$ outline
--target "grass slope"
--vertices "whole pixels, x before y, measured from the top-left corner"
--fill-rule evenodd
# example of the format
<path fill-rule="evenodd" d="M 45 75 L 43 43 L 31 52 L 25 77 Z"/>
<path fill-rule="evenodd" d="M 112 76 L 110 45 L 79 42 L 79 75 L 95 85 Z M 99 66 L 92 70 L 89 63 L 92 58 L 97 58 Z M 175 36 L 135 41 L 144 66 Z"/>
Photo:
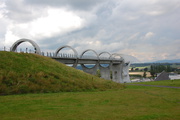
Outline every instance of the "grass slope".
<path fill-rule="evenodd" d="M 123 88 L 123 85 L 109 81 L 101 79 L 95 76 L 90 75 L 83 72 L 67 66 L 56 61 L 50 58 L 41 56 L 34 54 L 18 53 L 1 51 L 0 54 L 1 57 L 0 62 L 0 95 L 9 94 L 31 93 L 57 92 L 66 91 L 84 91 L 101 90 L 105 90 L 113 88 L 116 89 Z"/>

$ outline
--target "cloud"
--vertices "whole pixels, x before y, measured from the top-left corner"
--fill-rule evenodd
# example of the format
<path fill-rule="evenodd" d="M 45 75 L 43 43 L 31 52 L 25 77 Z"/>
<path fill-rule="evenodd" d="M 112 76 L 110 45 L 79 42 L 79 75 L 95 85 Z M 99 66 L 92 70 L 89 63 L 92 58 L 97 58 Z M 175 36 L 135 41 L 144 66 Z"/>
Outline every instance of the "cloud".
<path fill-rule="evenodd" d="M 72 0 L 74 1 L 70 0 L 51 0 L 53 1 L 45 0 L 26 0 L 25 3 L 33 5 L 42 5 L 46 6 L 61 7 L 66 7 L 77 10 L 89 10 L 98 4 L 102 2 L 104 1 L 102 0 L 87 0 L 89 1 L 81 0 Z"/>
<path fill-rule="evenodd" d="M 154 33 L 152 32 L 148 32 L 147 34 L 146 32 L 145 39 L 148 39 L 154 36 Z"/>
<path fill-rule="evenodd" d="M 43 51 L 55 51 L 60 46 L 65 45 L 69 45 L 75 48 L 80 53 L 86 49 L 93 49 L 98 52 L 107 51 L 111 53 L 127 54 L 135 57 L 143 62 L 169 58 L 176 59 L 180 58 L 179 52 L 180 30 L 179 25 L 180 27 L 180 0 L 174 0 L 170 2 L 167 0 L 135 0 L 137 1 L 129 0 L 92 0 L 88 1 L 80 0 L 51 0 L 53 1 L 45 0 L 18 0 L 14 1 L 10 0 L 5 0 L 0 2 L 0 26 L 0 45 L 10 47 L 13 42 L 21 38 L 26 38 L 34 40 L 40 46 Z"/>
<path fill-rule="evenodd" d="M 74 14 L 70 12 L 65 11 L 60 9 L 49 9 L 48 11 L 48 15 L 46 17 L 38 18 L 38 19 L 33 21 L 30 25 L 31 30 L 30 33 L 34 38 L 39 39 L 37 38 L 41 39 L 43 37 L 50 37 L 58 35 L 56 34 L 61 34 L 81 28 L 83 25 L 83 19 L 82 19 Z M 39 37 L 36 37 L 37 36 Z"/>
<path fill-rule="evenodd" d="M 83 26 L 83 19 L 82 19 L 76 15 L 71 12 L 68 12 L 62 9 L 52 9 L 52 8 L 47 10 L 47 16 L 44 16 L 27 23 L 17 23 L 9 24 L 7 28 L 8 28 L 8 31 L 6 32 L 5 43 L 8 43 L 5 45 L 9 45 L 9 42 L 7 41 L 10 41 L 22 38 L 27 38 L 40 39 L 47 38 L 59 35 L 79 29 Z"/>

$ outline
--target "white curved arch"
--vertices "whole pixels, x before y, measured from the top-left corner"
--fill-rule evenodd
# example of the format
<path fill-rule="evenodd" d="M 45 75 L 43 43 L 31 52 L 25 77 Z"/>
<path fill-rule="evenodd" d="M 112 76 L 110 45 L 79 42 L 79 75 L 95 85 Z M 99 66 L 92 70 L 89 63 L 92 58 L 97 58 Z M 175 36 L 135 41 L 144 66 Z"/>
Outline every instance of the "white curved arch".
<path fill-rule="evenodd" d="M 103 60 L 102 59 L 100 56 L 103 54 L 108 54 L 109 55 L 108 59 L 110 59 L 111 55 L 109 52 L 104 51 L 100 53 L 99 54 L 99 60 Z M 110 64 L 106 64 L 102 65 L 104 64 L 100 64 L 99 63 L 100 67 L 107 68 L 111 65 Z M 107 66 L 104 66 L 105 65 Z"/>
<path fill-rule="evenodd" d="M 84 54 L 85 53 L 89 51 L 91 51 L 96 54 L 98 60 L 99 60 L 99 56 L 96 51 L 95 51 L 91 49 L 86 49 L 88 50 L 83 51 L 81 55 L 80 54 L 80 58 L 82 58 Z M 88 68 L 83 64 L 81 64 L 81 66 L 87 69 L 94 69 L 98 64 L 97 62 L 92 68 Z"/>
<path fill-rule="evenodd" d="M 124 58 L 120 55 L 122 54 L 114 53 L 112 54 L 111 54 L 110 58 L 113 59 L 115 58 L 112 56 L 119 56 L 120 58 L 120 60 L 124 60 Z"/>
<path fill-rule="evenodd" d="M 110 59 L 111 55 L 109 52 L 103 51 L 105 52 L 101 52 L 99 55 L 99 60 L 100 58 L 100 56 L 103 54 L 108 54 Z"/>
<path fill-rule="evenodd" d="M 73 50 L 74 53 L 76 58 L 78 57 L 78 54 L 76 50 L 70 46 L 66 45 L 60 47 L 56 50 L 55 55 L 56 57 L 60 51 L 65 48 L 71 48 L 69 49 Z"/>
<path fill-rule="evenodd" d="M 73 50 L 75 58 L 76 59 L 72 67 L 75 67 L 73 68 L 77 67 L 78 61 L 78 54 L 76 50 L 70 46 L 66 45 L 60 47 L 56 50 L 55 54 L 56 58 L 58 54 L 62 49 L 67 48 L 71 48 L 69 49 Z"/>
<path fill-rule="evenodd" d="M 99 56 L 96 51 L 95 51 L 91 49 L 86 49 L 88 50 L 83 51 L 81 55 L 80 56 L 81 59 L 84 54 L 85 53 L 89 51 L 91 51 L 95 53 L 97 57 L 98 60 L 99 58 Z"/>
<path fill-rule="evenodd" d="M 11 46 L 10 51 L 11 51 L 15 52 L 17 48 L 20 44 L 24 42 L 28 42 L 31 43 L 35 50 L 36 55 L 37 54 L 41 54 L 41 52 L 40 48 L 34 41 L 27 39 L 21 39 L 19 40 L 18 40 Z"/>

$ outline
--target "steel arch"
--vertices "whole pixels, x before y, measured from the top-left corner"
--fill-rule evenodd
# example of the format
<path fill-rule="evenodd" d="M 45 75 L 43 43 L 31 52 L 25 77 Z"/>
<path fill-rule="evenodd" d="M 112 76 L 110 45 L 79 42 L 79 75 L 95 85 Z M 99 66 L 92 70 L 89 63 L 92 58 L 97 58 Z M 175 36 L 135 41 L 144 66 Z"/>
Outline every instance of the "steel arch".
<path fill-rule="evenodd" d="M 31 43 L 35 50 L 36 55 L 37 54 L 41 54 L 41 52 L 40 48 L 34 41 L 27 39 L 21 39 L 17 41 L 11 46 L 10 51 L 11 51 L 15 52 L 17 48 L 20 44 L 24 42 L 28 42 Z"/>

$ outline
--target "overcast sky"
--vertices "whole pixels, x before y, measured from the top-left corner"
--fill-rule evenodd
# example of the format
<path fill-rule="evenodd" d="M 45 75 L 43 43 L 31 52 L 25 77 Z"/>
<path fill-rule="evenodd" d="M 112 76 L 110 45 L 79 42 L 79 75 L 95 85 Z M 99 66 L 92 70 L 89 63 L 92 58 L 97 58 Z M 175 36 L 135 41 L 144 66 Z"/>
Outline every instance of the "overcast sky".
<path fill-rule="evenodd" d="M 30 39 L 36 42 L 40 47 L 42 51 L 55 51 L 59 46 L 67 45 L 71 46 L 77 50 L 80 55 L 85 49 L 92 49 L 98 52 L 107 51 L 111 53 L 117 53 L 131 55 L 143 62 L 155 61 L 165 59 L 180 59 L 180 0 L 0 0 L 0 48 L 3 49 L 3 47 L 10 48 L 13 43 L 19 39 L 24 38 Z"/>

